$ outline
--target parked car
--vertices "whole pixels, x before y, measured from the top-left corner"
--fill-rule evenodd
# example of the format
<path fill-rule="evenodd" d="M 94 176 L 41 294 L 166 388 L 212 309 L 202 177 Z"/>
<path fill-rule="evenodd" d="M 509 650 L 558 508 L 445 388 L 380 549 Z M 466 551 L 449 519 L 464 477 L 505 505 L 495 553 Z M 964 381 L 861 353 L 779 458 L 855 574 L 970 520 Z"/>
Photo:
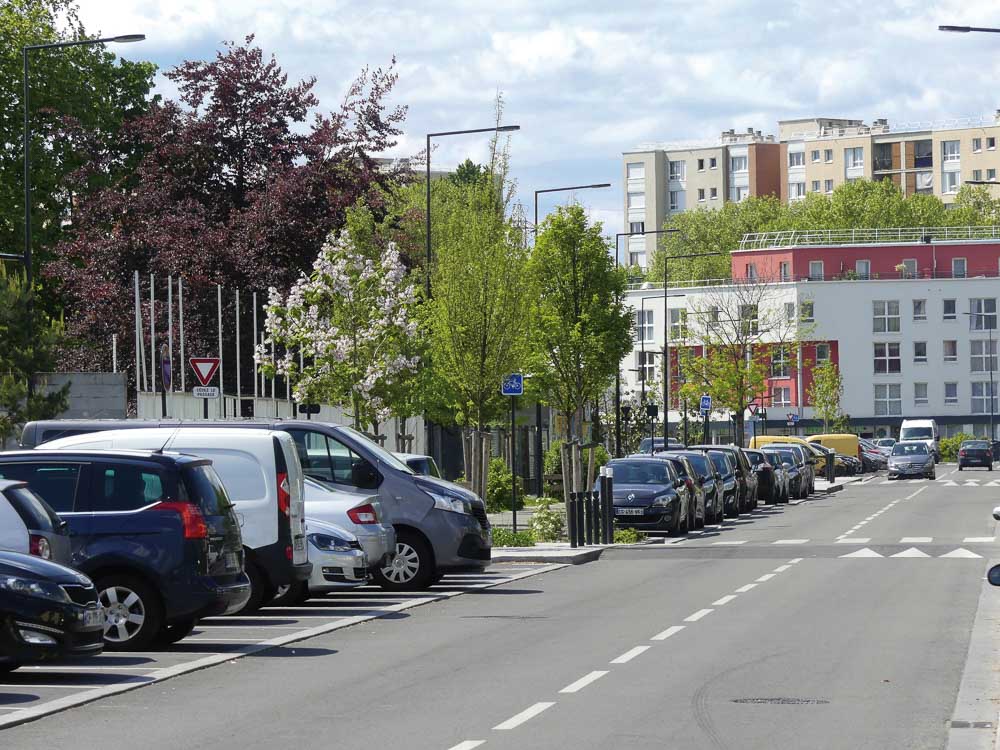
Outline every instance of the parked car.
<path fill-rule="evenodd" d="M 774 472 L 775 482 L 775 493 L 773 502 L 778 503 L 788 503 L 790 493 L 789 486 L 790 479 L 789 474 L 779 454 L 775 451 L 767 451 L 762 449 L 761 453 L 771 466 Z"/>
<path fill-rule="evenodd" d="M 339 526 L 307 517 L 306 523 L 308 554 L 312 569 L 308 581 L 297 582 L 279 588 L 277 596 L 267 605 L 281 607 L 294 606 L 316 596 L 333 591 L 365 585 L 370 578 L 368 558 L 357 537 Z"/>
<path fill-rule="evenodd" d="M 894 444 L 888 464 L 888 479 L 910 476 L 921 476 L 931 479 L 935 479 L 935 459 L 932 450 L 926 441 L 920 440 L 916 441 L 901 441 Z"/>
<path fill-rule="evenodd" d="M 171 643 L 187 635 L 202 617 L 232 613 L 244 607 L 250 596 L 250 583 L 243 570 L 244 558 L 239 523 L 224 488 L 209 460 L 164 451 L 35 450 L 0 453 L 0 478 L 22 480 L 69 524 L 72 565 L 95 581 L 101 605 L 105 608 L 104 637 L 109 650 L 141 650 L 157 639 Z"/>
<path fill-rule="evenodd" d="M 0 673 L 12 671 L 23 664 L 58 657 L 76 658 L 97 655 L 102 651 L 104 643 L 105 613 L 98 600 L 97 589 L 88 577 L 68 567 L 31 555 L 0 550 Z"/>
<path fill-rule="evenodd" d="M 676 472 L 670 461 L 650 456 L 632 456 L 609 461 L 607 465 L 614 470 L 614 487 L 613 494 L 614 520 L 616 525 L 644 530 L 667 531 L 674 534 L 685 533 L 689 530 L 690 508 L 690 496 L 684 481 Z"/>
<path fill-rule="evenodd" d="M 994 456 L 991 443 L 986 440 L 965 440 L 960 445 L 958 453 L 958 471 L 962 471 L 965 467 L 972 466 L 982 466 L 987 468 L 987 470 L 992 471 L 993 467 Z"/>
<path fill-rule="evenodd" d="M 833 433 L 829 434 L 821 434 L 809 436 L 806 441 L 812 444 L 817 444 L 835 453 L 850 456 L 860 456 L 861 448 L 858 436 L 850 433 Z"/>
<path fill-rule="evenodd" d="M 785 444 L 781 443 L 774 443 L 767 446 L 789 450 L 796 458 L 796 464 L 802 477 L 799 497 L 803 499 L 815 491 L 815 479 L 816 475 L 814 454 L 804 445 L 796 443 Z"/>
<path fill-rule="evenodd" d="M 704 496 L 705 516 L 705 523 L 721 524 L 724 517 L 723 484 L 721 476 L 705 452 L 686 450 L 673 452 L 677 455 L 686 457 L 695 471 Z"/>
<path fill-rule="evenodd" d="M 776 503 L 779 492 L 779 481 L 775 475 L 774 468 L 762 452 L 748 449 L 744 451 L 757 477 L 757 499 L 761 502 L 771 504 Z"/>
<path fill-rule="evenodd" d="M 777 454 L 787 475 L 787 491 L 786 502 L 792 498 L 803 499 L 808 496 L 807 481 L 801 454 L 796 452 L 789 446 L 770 445 L 761 450 L 766 454 Z"/>
<path fill-rule="evenodd" d="M 836 476 L 854 476 L 862 472 L 862 461 L 854 456 L 836 454 L 835 470 Z"/>
<path fill-rule="evenodd" d="M 716 469 L 720 476 L 718 481 L 721 486 L 723 499 L 724 517 L 734 518 L 739 516 L 738 494 L 739 490 L 738 481 L 733 461 L 728 453 L 721 451 L 706 449 L 705 453 Z"/>
<path fill-rule="evenodd" d="M 45 501 L 32 491 L 24 481 L 2 479 L 0 483 L 0 549 L 29 554 L 64 565 L 70 565 L 71 553 L 68 526 Z"/>
<path fill-rule="evenodd" d="M 827 453 L 816 443 L 800 437 L 788 435 L 757 435 L 751 439 L 749 447 L 756 450 L 772 444 L 793 445 L 798 445 L 803 447 L 806 452 L 806 456 L 812 458 L 811 464 L 814 475 L 822 476 L 825 471 L 825 465 Z"/>
<path fill-rule="evenodd" d="M 903 419 L 900 429 L 900 441 L 906 441 L 921 440 L 927 444 L 929 450 L 933 456 L 936 464 L 940 459 L 940 433 L 935 419 Z"/>
<path fill-rule="evenodd" d="M 251 595 L 243 611 L 254 611 L 275 596 L 279 587 L 307 580 L 310 572 L 305 540 L 304 477 L 294 442 L 287 433 L 276 431 L 252 431 L 181 426 L 183 427 L 117 430 L 67 437 L 44 444 L 42 448 L 177 450 L 211 460 L 215 471 L 221 479 L 239 520 L 245 555 L 244 569 L 251 583 Z"/>
<path fill-rule="evenodd" d="M 704 489 L 699 474 L 686 456 L 680 453 L 668 452 L 655 453 L 656 457 L 664 457 L 672 462 L 677 473 L 684 481 L 691 499 L 689 513 L 688 529 L 699 529 L 704 527 L 706 522 L 706 501 Z"/>
<path fill-rule="evenodd" d="M 375 580 L 384 588 L 395 590 L 421 589 L 429 586 L 449 571 L 483 571 L 490 563 L 492 539 L 484 502 L 473 493 L 455 484 L 431 476 L 419 476 L 391 453 L 350 427 L 326 422 L 306 420 L 259 419 L 231 421 L 197 422 L 198 427 L 278 430 L 290 433 L 297 444 L 305 474 L 331 486 L 376 493 L 381 501 L 385 521 L 392 523 L 396 531 L 396 551 L 390 562 L 376 574 Z M 177 427 L 181 423 L 176 420 L 53 420 L 26 423 L 20 442 L 26 447 L 68 431 L 76 434 L 111 429 L 130 429 L 153 426 Z"/>
<path fill-rule="evenodd" d="M 875 445 L 880 448 L 888 448 L 891 452 L 891 449 L 897 441 L 893 438 L 879 438 L 874 441 Z"/>
<path fill-rule="evenodd" d="M 861 458 L 866 472 L 880 471 L 887 468 L 888 462 L 892 449 L 884 448 L 880 448 L 870 441 L 863 438 L 859 440 L 862 450 L 862 454 Z"/>
<path fill-rule="evenodd" d="M 433 457 L 427 455 L 403 453 L 393 454 L 418 475 L 430 476 L 442 479 L 440 471 Z"/>
<path fill-rule="evenodd" d="M 640 442 L 638 453 L 643 454 L 651 454 L 658 451 L 671 450 L 681 450 L 685 448 L 684 444 L 675 438 L 668 438 L 665 444 L 663 437 L 645 437 Z"/>
<path fill-rule="evenodd" d="M 727 453 L 734 468 L 738 486 L 737 499 L 738 513 L 748 512 L 757 506 L 757 478 L 742 448 L 734 445 L 699 445 L 691 447 L 700 450 L 719 450 Z"/>
<path fill-rule="evenodd" d="M 306 517 L 341 527 L 355 536 L 366 553 L 372 575 L 390 564 L 396 547 L 396 533 L 394 527 L 384 520 L 384 512 L 378 496 L 370 491 L 355 491 L 350 488 L 333 486 L 308 477 L 305 481 L 305 499 Z"/>

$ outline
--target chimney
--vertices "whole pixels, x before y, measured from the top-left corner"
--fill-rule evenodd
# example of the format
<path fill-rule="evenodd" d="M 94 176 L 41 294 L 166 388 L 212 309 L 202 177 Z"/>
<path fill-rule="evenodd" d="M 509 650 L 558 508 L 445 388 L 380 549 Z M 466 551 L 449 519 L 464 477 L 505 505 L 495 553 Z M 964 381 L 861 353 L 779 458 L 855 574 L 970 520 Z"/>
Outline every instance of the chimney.
<path fill-rule="evenodd" d="M 749 127 L 747 128 L 747 132 L 749 135 L 753 135 L 754 133 L 754 129 L 753 127 Z"/>

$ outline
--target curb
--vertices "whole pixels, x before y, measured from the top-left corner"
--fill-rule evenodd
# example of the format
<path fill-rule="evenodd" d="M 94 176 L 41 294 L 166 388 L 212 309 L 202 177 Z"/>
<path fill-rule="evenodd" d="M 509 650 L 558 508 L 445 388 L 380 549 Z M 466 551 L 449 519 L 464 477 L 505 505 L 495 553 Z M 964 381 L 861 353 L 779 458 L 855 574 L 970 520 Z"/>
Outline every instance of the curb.
<path fill-rule="evenodd" d="M 829 486 L 824 490 L 824 494 L 830 494 L 838 492 L 844 490 L 845 486 L 844 484 L 838 484 Z"/>
<path fill-rule="evenodd" d="M 605 548 L 600 547 L 573 552 L 555 552 L 546 555 L 540 552 L 533 553 L 527 551 L 523 552 L 497 553 L 496 548 L 492 552 L 492 560 L 496 562 L 527 563 L 553 563 L 577 565 L 598 560 Z"/>

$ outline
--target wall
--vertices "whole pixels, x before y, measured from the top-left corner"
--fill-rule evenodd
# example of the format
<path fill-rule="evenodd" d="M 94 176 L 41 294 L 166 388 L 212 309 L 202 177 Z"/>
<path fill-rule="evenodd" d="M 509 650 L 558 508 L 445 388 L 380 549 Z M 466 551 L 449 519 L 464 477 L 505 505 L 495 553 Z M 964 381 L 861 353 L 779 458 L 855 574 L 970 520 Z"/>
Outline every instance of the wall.
<path fill-rule="evenodd" d="M 84 418 L 125 418 L 127 414 L 126 373 L 82 372 L 74 373 L 39 373 L 36 377 L 37 387 L 40 393 L 51 393 L 59 390 L 67 383 L 71 383 L 68 409 L 58 417 L 71 419 Z"/>
<path fill-rule="evenodd" d="M 782 195 L 781 181 L 781 171 L 783 147 L 776 143 L 757 143 L 749 145 L 750 195 L 755 196 L 772 195 L 778 197 Z"/>

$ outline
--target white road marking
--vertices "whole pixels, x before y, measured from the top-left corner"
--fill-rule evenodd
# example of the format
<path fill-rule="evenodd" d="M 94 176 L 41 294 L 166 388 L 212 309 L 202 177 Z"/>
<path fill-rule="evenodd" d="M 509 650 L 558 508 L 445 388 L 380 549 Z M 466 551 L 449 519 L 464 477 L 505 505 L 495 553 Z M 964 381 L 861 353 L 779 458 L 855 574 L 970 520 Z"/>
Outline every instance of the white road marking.
<path fill-rule="evenodd" d="M 758 579 L 755 579 L 758 583 L 767 581 L 776 576 L 774 575 L 776 574 L 771 573 L 760 576 Z"/>
<path fill-rule="evenodd" d="M 889 557 L 898 558 L 929 558 L 931 556 L 914 547 L 910 547 L 910 548 L 892 555 Z"/>
<path fill-rule="evenodd" d="M 900 539 L 900 544 L 930 543 L 933 541 L 933 537 L 904 537 Z"/>
<path fill-rule="evenodd" d="M 719 541 L 711 543 L 715 546 L 720 546 L 741 545 L 746 543 L 746 540 L 740 540 L 736 541 Z"/>
<path fill-rule="evenodd" d="M 485 740 L 469 740 L 459 743 L 448 750 L 471 750 L 485 744 Z"/>
<path fill-rule="evenodd" d="M 963 539 L 963 543 L 992 543 L 995 541 L 995 537 L 989 536 L 991 537 L 967 537 Z"/>
<path fill-rule="evenodd" d="M 868 547 L 866 547 L 844 555 L 838 556 L 841 558 L 869 558 L 876 557 L 880 558 L 884 556 Z"/>
<path fill-rule="evenodd" d="M 855 537 L 841 537 L 836 540 L 836 543 L 866 544 L 869 543 L 871 538 Z"/>
<path fill-rule="evenodd" d="M 867 521 L 869 521 L 876 517 L 875 516 L 874 514 L 864 519 Z"/>
<path fill-rule="evenodd" d="M 979 484 L 978 480 L 966 480 L 963 485 L 963 486 L 968 487 L 977 487 L 980 485 Z"/>
<path fill-rule="evenodd" d="M 695 622 L 701 619 L 715 610 L 709 608 L 707 609 L 701 609 L 685 618 L 684 619 L 685 622 Z"/>
<path fill-rule="evenodd" d="M 959 486 L 957 482 L 950 480 L 943 480 L 945 481 L 938 483 L 942 486 L 956 487 Z"/>
<path fill-rule="evenodd" d="M 784 564 L 774 569 L 773 573 L 778 573 L 783 572 L 791 567 L 789 564 Z"/>
<path fill-rule="evenodd" d="M 802 561 L 804 559 L 802 558 L 795 558 L 788 561 L 788 564 L 796 564 Z"/>
<path fill-rule="evenodd" d="M 724 596 L 712 603 L 713 606 L 723 606 L 738 597 L 732 594 Z"/>
<path fill-rule="evenodd" d="M 507 720 L 495 726 L 493 730 L 509 730 L 517 727 L 546 710 L 555 704 L 555 702 L 538 702 Z"/>
<path fill-rule="evenodd" d="M 566 694 L 578 692 L 601 677 L 609 673 L 607 670 L 597 670 L 591 672 L 562 689 L 558 692 Z"/>
<path fill-rule="evenodd" d="M 738 593 L 745 593 L 756 587 L 758 585 L 755 583 L 750 583 L 734 590 Z"/>
<path fill-rule="evenodd" d="M 804 544 L 810 541 L 809 539 L 781 539 L 773 542 L 775 545 L 782 544 L 786 545 L 799 544 Z"/>
<path fill-rule="evenodd" d="M 992 480 L 984 486 L 988 487 L 993 487 L 1000 486 L 1000 481 L 996 480 Z"/>
<path fill-rule="evenodd" d="M 981 558 L 982 556 L 972 552 L 963 548 L 957 548 L 951 552 L 938 556 L 941 558 Z"/>
<path fill-rule="evenodd" d="M 623 664 L 630 661 L 650 648 L 650 646 L 636 646 L 631 649 L 610 662 L 612 664 Z"/>
<path fill-rule="evenodd" d="M 649 640 L 660 641 L 664 640 L 679 632 L 685 628 L 685 626 L 672 626 L 654 636 Z"/>
<path fill-rule="evenodd" d="M 920 488 L 906 497 L 907 498 L 904 499 L 909 500 L 913 498 L 917 495 L 919 494 L 926 489 L 926 486 Z"/>

